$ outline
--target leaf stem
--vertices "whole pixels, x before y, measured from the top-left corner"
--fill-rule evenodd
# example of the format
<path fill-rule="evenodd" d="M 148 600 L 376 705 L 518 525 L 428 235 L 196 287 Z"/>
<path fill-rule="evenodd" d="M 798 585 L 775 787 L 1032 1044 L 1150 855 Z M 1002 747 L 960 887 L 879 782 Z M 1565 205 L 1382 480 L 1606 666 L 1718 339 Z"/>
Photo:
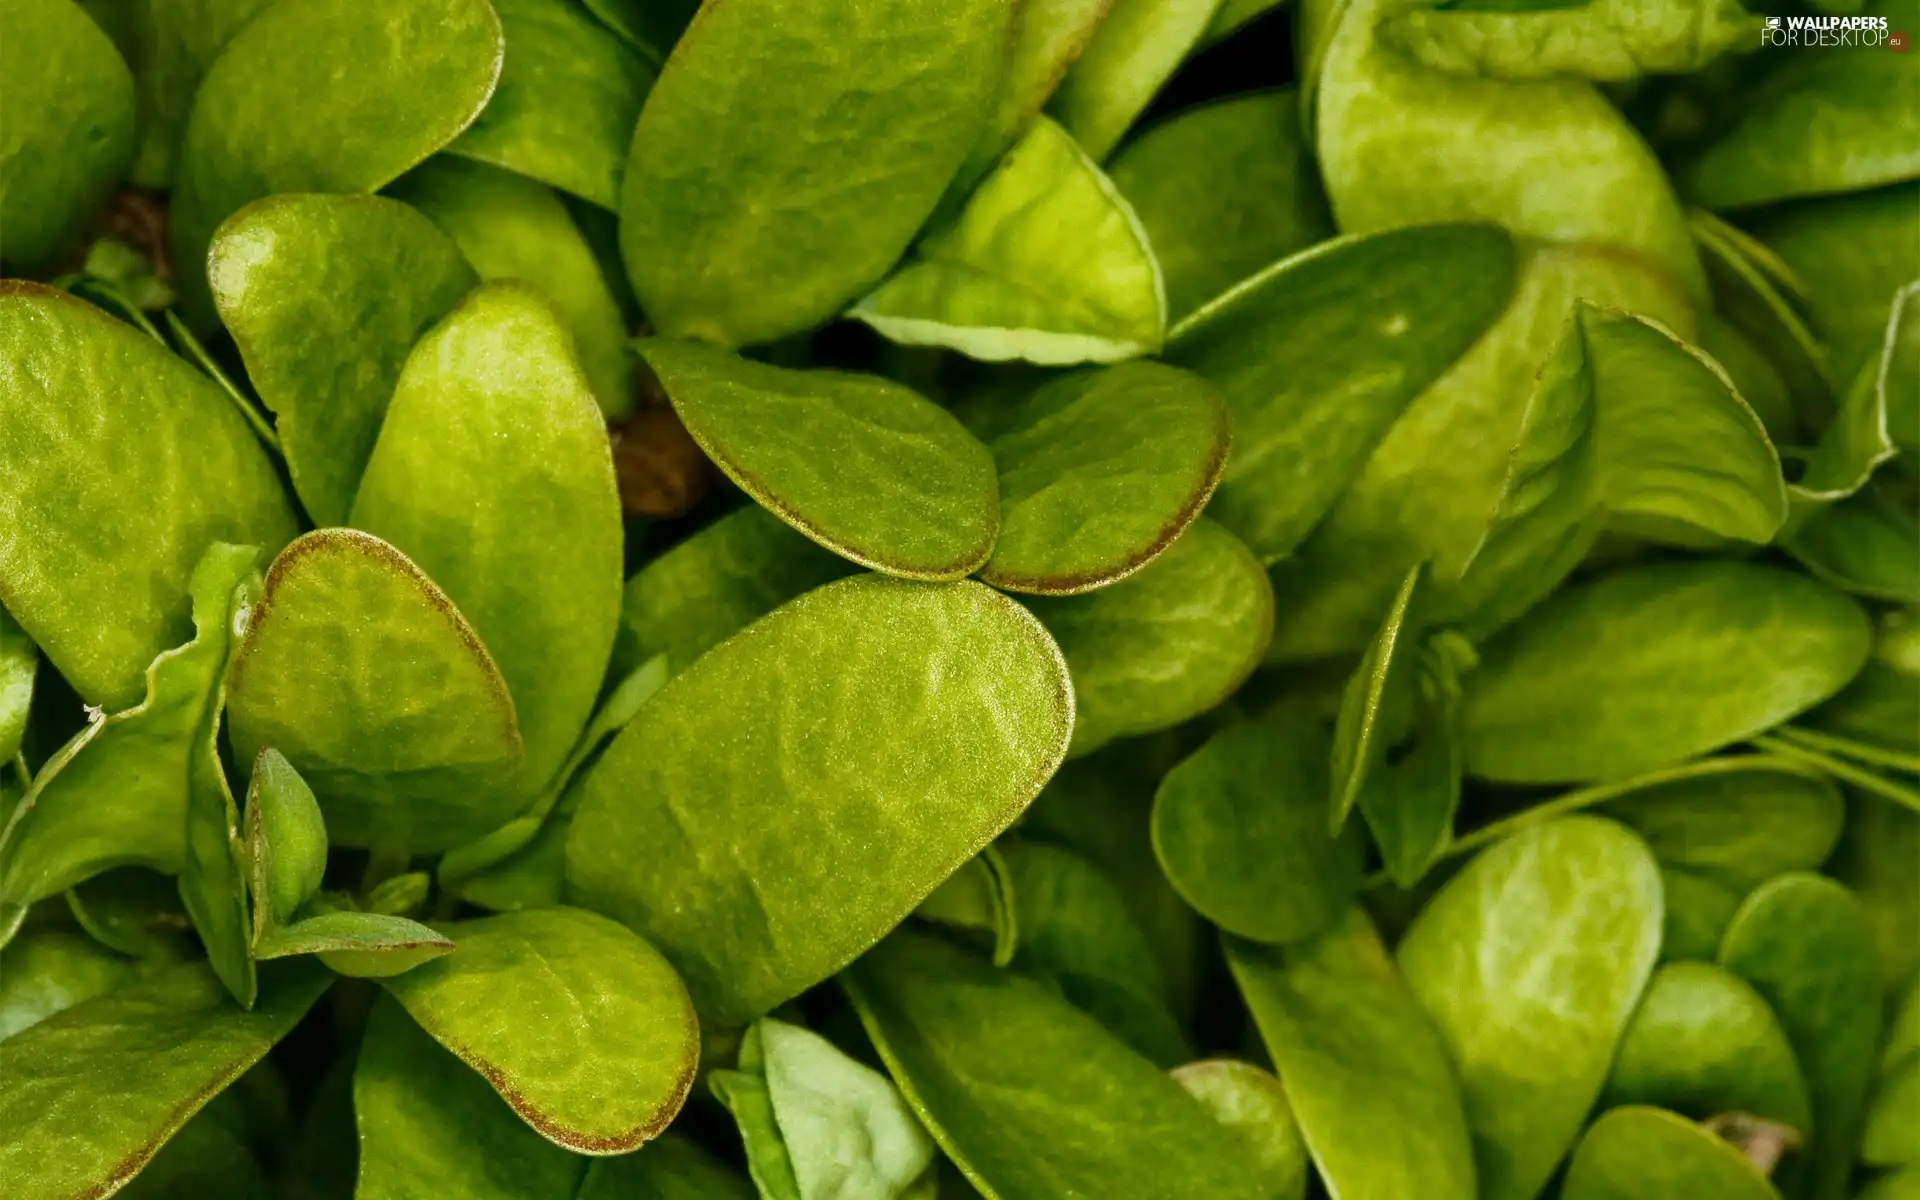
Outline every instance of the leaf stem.
<path fill-rule="evenodd" d="M 81 276 L 69 284 L 65 290 L 92 301 L 98 305 L 116 310 L 128 321 L 144 331 L 163 346 L 169 345 L 166 339 L 142 310 L 112 284 L 91 276 Z"/>
<path fill-rule="evenodd" d="M 1920 756 L 1894 751 L 1852 739 L 1790 725 L 1777 728 L 1769 736 L 1792 742 L 1810 751 L 1832 754 L 1866 764 L 1908 774 L 1920 774 Z"/>
<path fill-rule="evenodd" d="M 225 392 L 242 414 L 259 440 L 277 456 L 284 458 L 284 453 L 276 432 L 252 401 L 245 396 L 207 352 L 173 310 L 168 309 L 165 314 L 170 331 L 188 357 Z"/>
<path fill-rule="evenodd" d="M 1916 812 L 1920 812 L 1920 791 L 1905 787 L 1877 773 L 1782 738 L 1771 735 L 1760 735 L 1750 741 L 1758 748 L 1781 756 L 1798 760 L 1836 779 Z"/>

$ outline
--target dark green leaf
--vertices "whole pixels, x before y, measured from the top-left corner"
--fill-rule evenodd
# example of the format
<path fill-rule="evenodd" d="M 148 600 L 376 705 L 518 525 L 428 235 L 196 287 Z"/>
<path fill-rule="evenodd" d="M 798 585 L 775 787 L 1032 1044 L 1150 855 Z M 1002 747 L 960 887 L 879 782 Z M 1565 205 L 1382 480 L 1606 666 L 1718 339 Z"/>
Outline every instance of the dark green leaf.
<path fill-rule="evenodd" d="M 743 1178 L 692 1141 L 669 1133 L 632 1154 L 590 1160 L 578 1191 L 570 1200 L 754 1200 L 756 1190 Z"/>
<path fill-rule="evenodd" d="M 1073 704 L 1065 666 L 1046 632 L 1013 602 L 976 583 L 936 586 L 863 575 L 809 592 L 714 649 L 667 685 L 614 742 L 589 776 L 567 846 L 567 876 L 583 902 L 617 917 L 655 941 L 684 974 L 707 1022 L 720 1028 L 756 1017 L 838 970 L 906 916 L 936 885 L 1013 821 L 1058 765 L 1071 731 Z"/>
<path fill-rule="evenodd" d="M 141 959 L 177 962 L 192 956 L 191 926 L 173 879 L 150 869 L 130 867 L 111 870 L 79 884 L 65 893 L 69 910 L 82 929 L 99 943 L 122 954 Z"/>
<path fill-rule="evenodd" d="M 1006 967 L 1012 962 L 1019 943 L 1018 912 L 1012 875 L 1006 857 L 991 844 L 940 883 L 915 910 L 916 917 L 958 929 L 983 933 L 995 966 Z"/>
<path fill-rule="evenodd" d="M 1111 8 L 1049 102 L 1048 108 L 1093 158 L 1104 160 L 1205 33 L 1221 0 L 1113 0 Z"/>
<path fill-rule="evenodd" d="M 139 965 L 103 947 L 84 936 L 55 928 L 33 929 L 0 950 L 0 1042 L 71 1007 L 124 986 L 138 976 Z"/>

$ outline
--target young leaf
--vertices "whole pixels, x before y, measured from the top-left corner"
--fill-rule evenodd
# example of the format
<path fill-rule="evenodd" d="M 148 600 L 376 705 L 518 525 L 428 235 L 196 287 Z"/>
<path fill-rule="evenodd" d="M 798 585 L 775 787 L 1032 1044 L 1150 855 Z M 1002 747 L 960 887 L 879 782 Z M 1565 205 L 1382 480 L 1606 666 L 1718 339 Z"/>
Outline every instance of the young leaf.
<path fill-rule="evenodd" d="M 10 1133 L 0 1144 L 0 1174 L 21 1197 L 108 1196 L 139 1172 L 169 1138 L 222 1089 L 261 1059 L 300 1019 L 327 988 L 332 976 L 312 964 L 263 975 L 261 996 L 251 1013 L 234 1005 L 213 973 L 202 962 L 171 967 L 74 1007 L 0 1043 L 0 1126 Z"/>
<path fill-rule="evenodd" d="M 375 196 L 276 196 L 249 205 L 224 223 L 214 236 L 207 265 L 214 301 L 245 361 L 250 380 L 276 418 L 276 431 L 295 489 L 310 517 L 321 526 L 344 524 L 408 351 L 478 280 L 455 245 L 416 211 Z"/>
<path fill-rule="evenodd" d="M 260 961 L 311 953 L 337 974 L 361 978 L 389 978 L 455 950 L 455 942 L 439 932 L 404 917 L 376 913 L 343 911 L 324 912 L 272 929 L 254 942 L 253 953 Z"/>
<path fill-rule="evenodd" d="M 829 10 L 791 0 L 729 0 L 714 7 L 682 37 L 644 106 L 634 134 L 621 199 L 620 245 L 637 296 L 662 335 L 736 345 L 775 340 L 820 323 L 881 277 L 907 247 L 979 136 L 1007 53 L 1013 5 L 1006 0 L 888 0 L 850 10 Z"/>
<path fill-rule="evenodd" d="M 1538 1192 L 1572 1144 L 1608 1073 L 1615 1049 L 1654 968 L 1661 930 L 1661 886 L 1655 861 L 1643 842 L 1617 824 L 1577 815 L 1521 833 L 1481 854 L 1446 884 L 1415 920 L 1396 951 L 1408 984 L 1433 1018 L 1459 1072 L 1468 1125 L 1473 1134 L 1481 1195 L 1491 1200 L 1524 1200 Z"/>
<path fill-rule="evenodd" d="M 1221 0 L 1114 0 L 1110 10 L 1050 101 L 1047 107 L 1095 160 L 1105 159 L 1208 29 Z"/>
<path fill-rule="evenodd" d="M 500 75 L 504 43 L 499 20 L 486 0 L 399 0 L 371 16 L 343 0 L 295 0 L 270 6 L 234 36 L 203 79 L 184 134 L 170 206 L 172 259 L 181 266 L 182 302 L 199 322 L 211 316 L 204 267 L 213 233 L 225 219 L 250 201 L 272 194 L 299 192 L 346 193 L 376 191 L 457 137 L 486 106 Z M 335 74 L 346 61 L 359 64 L 352 87 L 337 86 Z"/>
<path fill-rule="evenodd" d="M 567 877 L 580 902 L 615 916 L 657 943 L 684 975 L 706 1021 L 718 1027 L 744 1023 L 834 973 L 909 914 L 934 887 L 1011 824 L 1058 766 L 1073 728 L 1073 693 L 1058 648 L 1017 604 L 976 583 L 937 587 L 867 575 L 826 585 L 775 611 L 693 663 L 644 708 L 589 774 L 567 844 Z M 656 865 L 644 873 L 630 869 L 636 854 Z"/>
<path fill-rule="evenodd" d="M 610 210 L 618 208 L 620 181 L 632 132 L 655 74 L 652 67 L 575 5 L 564 0 L 493 0 L 507 47 L 496 90 L 475 122 L 446 147 L 446 152 L 489 163 L 541 181 Z"/>
<path fill-rule="evenodd" d="M 1168 312 L 1161 276 L 1145 232 L 1124 197 L 1063 129 L 1040 117 L 983 182 L 952 221 L 934 228 L 917 244 L 915 257 L 849 311 L 898 344 L 945 346 L 985 361 L 1021 359 L 1045 365 L 1114 361 L 1158 351 L 1165 333 Z"/>
<path fill-rule="evenodd" d="M 1365 844 L 1356 830 L 1330 836 L 1325 816 L 1327 735 L 1317 716 L 1298 706 L 1283 706 L 1267 717 L 1224 729 L 1167 774 L 1156 793 L 1152 825 L 1154 847 L 1169 882 L 1203 915 L 1230 933 L 1262 943 L 1291 943 L 1322 933 L 1346 912 L 1358 887 Z"/>
<path fill-rule="evenodd" d="M 282 752 L 318 795 L 335 845 L 387 845 L 425 853 L 446 848 L 486 833 L 516 813 L 522 800 L 511 786 L 523 752 L 512 699 L 492 659 L 451 601 L 399 551 L 376 538 L 347 529 L 308 533 L 276 559 L 231 671 L 229 684 L 234 746 L 245 762 L 268 744 Z M 408 697 L 406 708 L 395 708 L 394 697 Z"/>
<path fill-rule="evenodd" d="M 1561 1194 L 1567 1200 L 1642 1200 L 1650 1196 L 1685 1196 L 1699 1200 L 1777 1200 L 1779 1194 L 1766 1177 L 1739 1149 L 1704 1127 L 1661 1108 L 1632 1106 L 1610 1110 L 1591 1126 L 1576 1149 Z"/>
<path fill-rule="evenodd" d="M 9 127 L 0 157 L 0 178 L 7 182 L 0 194 L 0 260 L 22 272 L 40 272 L 65 251 L 119 179 L 135 149 L 134 79 L 112 42 L 78 5 L 65 0 L 14 0 L 7 12 L 8 35 L 0 44 L 0 75 L 8 80 Z"/>
<path fill-rule="evenodd" d="M 1109 165 L 1110 178 L 1137 214 L 1164 277 L 1170 320 L 1176 323 L 1238 282 L 1334 234 L 1332 219 L 1300 127 L 1296 92 L 1289 89 L 1240 94 L 1185 110 L 1152 126 L 1121 149 Z"/>
<path fill-rule="evenodd" d="M 459 950 L 382 982 L 421 1026 L 489 1081 L 516 1113 L 544 1137 L 581 1154 L 628 1153 L 659 1134 L 678 1112 L 692 1083 L 699 1050 L 698 1026 L 684 986 L 655 948 L 609 920 L 579 909 L 560 906 L 464 921 L 450 928 Z M 565 1023 L 542 1022 L 541 1014 L 572 1013 Z"/>
<path fill-rule="evenodd" d="M 311 790 L 279 751 L 267 746 L 256 756 L 246 800 L 244 832 L 250 891 L 253 899 L 252 941 L 257 944 L 272 928 L 292 923 L 298 910 L 319 894 L 326 867 L 328 843 L 324 819 Z"/>
<path fill-rule="evenodd" d="M 1682 962 L 1657 969 L 1622 1039 L 1599 1106 L 1604 1109 L 1626 1104 L 1646 1104 L 1674 1110 L 1700 1120 L 1727 1113 L 1744 1113 L 1786 1125 L 1805 1140 L 1814 1128 L 1807 1085 L 1786 1034 L 1764 998 L 1740 978 L 1708 962 Z"/>
<path fill-rule="evenodd" d="M 0 951 L 0 1042 L 69 1008 L 119 988 L 138 977 L 138 965 L 81 935 L 55 928 L 39 928 L 20 936 Z"/>
<path fill-rule="evenodd" d="M 633 410 L 635 365 L 629 349 L 627 324 L 606 274 L 577 222 L 557 195 L 542 183 L 483 163 L 441 155 L 428 160 L 388 186 L 386 193 L 419 209 L 446 233 L 481 277 L 490 280 L 517 279 L 543 292 L 570 328 L 581 367 L 604 415 L 615 420 Z"/>
<path fill-rule="evenodd" d="M 1036 598 L 1028 603 L 1059 644 L 1072 676 L 1077 714 L 1072 753 L 1089 753 L 1114 739 L 1170 727 L 1212 708 L 1237 689 L 1260 662 L 1272 632 L 1272 591 L 1259 564 L 1243 544 L 1216 524 L 1199 519 L 1147 568 L 1119 583 L 1082 597 Z"/>
<path fill-rule="evenodd" d="M 1199 377 L 1155 363 L 1125 363 L 1091 375 L 1074 375 L 1047 385 L 1022 405 L 1009 428 L 995 436 L 989 447 L 998 466 L 1003 525 L 980 578 L 1004 590 L 1042 594 L 1078 594 L 1117 582 L 1145 566 L 1180 537 L 1206 504 L 1227 463 L 1232 434 L 1229 415 L 1217 391 Z"/>
<path fill-rule="evenodd" d="M 27 905 L 60 892 L 115 866 L 142 864 L 167 874 L 178 874 L 185 863 L 189 797 L 219 717 L 220 691 L 233 640 L 233 599 L 255 569 L 257 549 L 217 543 L 208 549 L 194 573 L 191 588 L 197 633 L 193 641 L 160 655 L 149 668 L 146 699 L 137 707 L 92 721 L 44 764 L 0 835 L 0 904 Z"/>
<path fill-rule="evenodd" d="M 1247 1063 L 1228 1059 L 1213 1059 L 1185 1064 L 1169 1074 L 1230 1132 L 1236 1133 L 1267 1186 L 1265 1200 L 1304 1200 L 1311 1172 L 1311 1161 L 1284 1089 L 1275 1075 Z"/>
<path fill-rule="evenodd" d="M 759 504 L 748 504 L 724 516 L 651 561 L 627 580 L 611 670 L 618 675 L 664 653 L 671 675 L 683 671 L 708 650 L 757 619 L 800 594 L 855 572 L 854 565 L 807 539 Z"/>
<path fill-rule="evenodd" d="M 1805 1172 L 1805 1195 L 1821 1200 L 1845 1196 L 1873 1078 L 1882 1009 L 1870 927 L 1860 903 L 1840 883 L 1805 872 L 1778 876 L 1749 895 L 1726 932 L 1717 957 L 1720 965 L 1751 984 L 1778 1016 L 1804 1073 L 1812 1102 L 1812 1135 Z"/>
<path fill-rule="evenodd" d="M 730 1113 L 739 1132 L 749 1173 L 761 1200 L 800 1200 L 800 1191 L 774 1112 L 766 1080 L 758 1074 L 745 1071 L 717 1070 L 708 1075 L 708 1084 L 713 1095 Z M 753 1026 L 742 1044 L 743 1056 L 754 1036 Z"/>
<path fill-rule="evenodd" d="M 1572 77 L 1615 83 L 1632 82 L 1650 74 L 1691 74 L 1736 48 L 1750 48 L 1761 23 L 1735 0 L 1591 0 L 1582 4 L 1536 11 L 1410 10 L 1393 15 L 1380 29 L 1381 40 L 1426 66 L 1459 75 L 1516 80 L 1541 80 Z"/>
<path fill-rule="evenodd" d="M 270 463 L 232 403 L 198 372 L 138 331 L 79 300 L 36 283 L 0 281 L 0 420 L 8 434 L 0 444 L 0 507 L 11 531 L 0 543 L 0 590 L 8 610 L 85 702 L 114 710 L 139 703 L 149 662 L 187 636 L 190 575 L 211 541 L 254 544 L 273 554 L 296 534 L 295 516 Z"/>
<path fill-rule="evenodd" d="M 1408 666 L 1414 669 L 1412 712 L 1409 731 L 1369 776 L 1358 801 L 1390 877 L 1402 888 L 1411 888 L 1444 852 L 1449 842 L 1462 788 L 1463 754 L 1459 728 L 1461 658 L 1473 653 L 1456 635 L 1445 632 L 1428 640 Z"/>
<path fill-rule="evenodd" d="M 358 1179 L 354 1194 L 362 1200 L 406 1200 L 427 1195 L 457 1196 L 472 1200 L 573 1200 L 584 1160 L 538 1135 L 515 1115 L 481 1077 L 440 1046 L 389 996 L 374 1000 L 353 1072 L 353 1109 L 358 1125 Z"/>
<path fill-rule="evenodd" d="M 1707 752 L 1768 728 L 1836 693 L 1863 665 L 1871 645 L 1871 628 L 1857 604 L 1822 584 L 1773 567 L 1730 562 L 1701 562 L 1636 567 L 1565 589 L 1484 647 L 1481 665 L 1466 679 L 1462 724 L 1469 773 L 1483 778 L 1513 782 L 1557 782 L 1623 776 Z"/>
<path fill-rule="evenodd" d="M 623 552 L 620 507 L 606 430 L 559 318 L 538 292 L 517 283 L 491 283 L 476 290 L 415 346 L 407 361 L 353 506 L 352 524 L 396 546 L 440 585 L 479 635 L 509 687 L 525 747 L 523 788 L 531 794 L 548 782 L 573 747 L 594 706 L 619 619 Z"/>
<path fill-rule="evenodd" d="M 937 940 L 902 931 L 861 958 L 841 979 L 865 1027 L 908 1102 L 970 1182 L 990 1199 L 1084 1194 L 1126 1200 L 1205 1196 L 1228 1200 L 1259 1200 L 1263 1188 L 1232 1134 L 1214 1121 L 1169 1078 L 1044 986 Z"/>
<path fill-rule="evenodd" d="M 1414 397 L 1440 377 L 1497 316 L 1511 294 L 1514 250 L 1510 239 L 1496 228 L 1448 225 L 1330 241 L 1275 264 L 1221 294 L 1180 322 L 1170 334 L 1167 357 L 1218 384 L 1234 417 L 1236 447 L 1211 509 L 1213 517 L 1240 536 L 1268 564 L 1288 555 L 1328 511 Z"/>
<path fill-rule="evenodd" d="M 1412 704 L 1415 649 L 1409 645 L 1401 658 L 1403 634 L 1409 642 L 1418 638 L 1418 623 L 1408 630 L 1409 616 L 1426 567 L 1417 563 L 1407 574 L 1381 624 L 1343 690 L 1330 756 L 1330 827 L 1337 835 L 1363 792 L 1369 774 L 1379 766 L 1390 746 L 1404 737 Z"/>
<path fill-rule="evenodd" d="M 909 578 L 939 580 L 961 579 L 987 561 L 1001 519 L 992 455 L 955 418 L 918 394 L 890 380 L 838 371 L 799 371 L 764 365 L 695 343 L 648 340 L 640 351 L 662 383 L 690 434 L 727 474 L 760 503 L 817 542 L 862 565 Z"/>
<path fill-rule="evenodd" d="M 915 917 L 957 929 L 985 933 L 995 967 L 1010 966 L 1019 946 L 1018 910 L 1011 870 L 1004 854 L 991 844 L 938 885 L 915 910 Z"/>
<path fill-rule="evenodd" d="M 1459 1089 L 1439 1034 L 1404 982 L 1362 910 L 1351 907 L 1337 925 L 1315 938 L 1287 947 L 1264 947 L 1229 938 L 1226 959 L 1278 1072 L 1316 1168 L 1334 1195 L 1359 1197 L 1418 1196 L 1441 1200 L 1471 1200 L 1476 1196 L 1473 1154 Z"/>

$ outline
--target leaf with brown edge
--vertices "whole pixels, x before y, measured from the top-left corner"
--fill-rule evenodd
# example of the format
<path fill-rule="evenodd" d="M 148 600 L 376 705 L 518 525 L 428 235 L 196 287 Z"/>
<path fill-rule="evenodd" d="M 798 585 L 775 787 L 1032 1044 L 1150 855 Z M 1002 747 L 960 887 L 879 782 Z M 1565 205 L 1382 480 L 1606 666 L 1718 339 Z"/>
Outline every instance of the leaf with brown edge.
<path fill-rule="evenodd" d="M 250 1013 L 235 1005 L 204 962 L 164 969 L 140 982 L 75 1006 L 0 1044 L 0 1175 L 10 1196 L 30 1200 L 95 1200 L 122 1188 L 197 1111 L 256 1062 L 299 1021 L 327 987 L 332 977 L 314 965 L 262 971 L 259 1001 Z"/>
<path fill-rule="evenodd" d="M 677 974 L 651 945 L 616 923 L 581 909 L 558 905 L 457 923 L 446 930 L 458 939 L 459 951 L 382 982 L 424 1029 L 485 1077 L 522 1119 L 549 1140 L 584 1155 L 626 1154 L 658 1135 L 677 1114 L 693 1082 L 699 1054 L 699 1030 L 691 1001 Z"/>

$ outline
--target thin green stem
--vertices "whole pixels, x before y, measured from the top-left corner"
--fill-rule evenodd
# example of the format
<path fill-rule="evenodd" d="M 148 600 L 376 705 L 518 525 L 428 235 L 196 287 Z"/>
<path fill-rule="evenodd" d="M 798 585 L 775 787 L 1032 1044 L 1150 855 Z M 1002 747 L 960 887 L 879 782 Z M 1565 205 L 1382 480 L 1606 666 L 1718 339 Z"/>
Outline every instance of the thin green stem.
<path fill-rule="evenodd" d="M 92 276 L 81 276 L 65 289 L 103 307 L 111 308 L 164 346 L 168 345 L 166 339 L 142 310 L 114 286 Z"/>
<path fill-rule="evenodd" d="M 1920 791 L 1905 787 L 1875 772 L 1773 735 L 1763 735 L 1752 739 L 1752 745 L 1780 756 L 1798 760 L 1836 779 L 1916 812 L 1920 812 Z"/>
<path fill-rule="evenodd" d="M 261 442 L 276 455 L 285 458 L 277 433 L 251 400 L 247 398 L 213 359 L 174 312 L 170 309 L 165 312 L 169 330 L 189 358 L 224 391 L 239 410 Z"/>
<path fill-rule="evenodd" d="M 1775 736 L 1814 751 L 1827 753 L 1875 766 L 1910 774 L 1920 774 L 1920 756 L 1890 750 L 1851 739 L 1793 726 L 1781 726 L 1768 736 Z"/>

